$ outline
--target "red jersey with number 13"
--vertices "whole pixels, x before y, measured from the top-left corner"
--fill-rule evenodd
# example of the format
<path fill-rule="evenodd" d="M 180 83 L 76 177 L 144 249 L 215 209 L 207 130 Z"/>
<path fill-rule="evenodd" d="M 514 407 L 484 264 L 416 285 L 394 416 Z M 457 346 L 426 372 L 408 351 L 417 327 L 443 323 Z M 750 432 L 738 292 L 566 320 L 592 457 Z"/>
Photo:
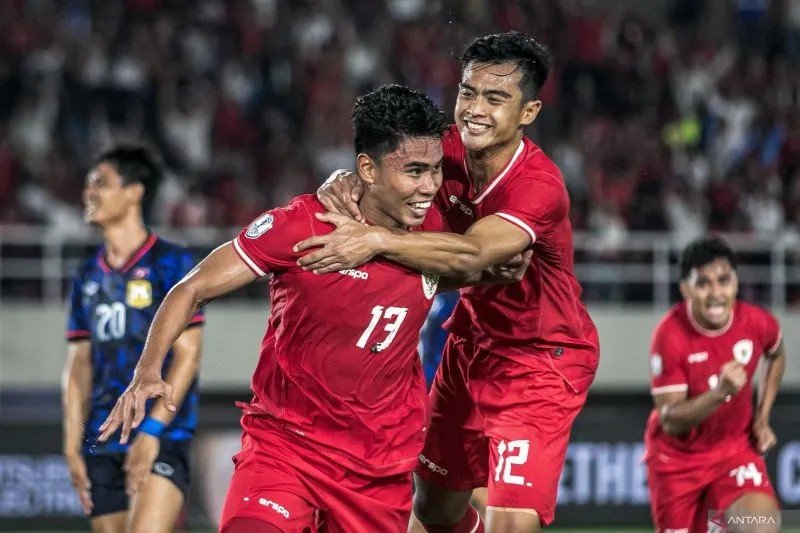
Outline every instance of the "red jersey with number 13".
<path fill-rule="evenodd" d="M 379 258 L 353 269 L 317 276 L 296 266 L 299 255 L 291 250 L 296 243 L 310 236 L 331 233 L 333 226 L 318 221 L 313 214 L 326 211 L 313 194 L 295 198 L 288 206 L 265 212 L 232 241 L 237 253 L 259 277 L 272 273 L 270 285 L 271 313 L 251 385 L 254 396 L 245 413 L 269 416 L 310 446 L 323 445 L 325 454 L 347 468 L 367 474 L 386 475 L 411 471 L 423 444 L 427 420 L 427 400 L 423 374 L 417 351 L 418 337 L 436 292 L 437 279 Z M 421 230 L 442 231 L 441 215 L 432 207 Z"/>

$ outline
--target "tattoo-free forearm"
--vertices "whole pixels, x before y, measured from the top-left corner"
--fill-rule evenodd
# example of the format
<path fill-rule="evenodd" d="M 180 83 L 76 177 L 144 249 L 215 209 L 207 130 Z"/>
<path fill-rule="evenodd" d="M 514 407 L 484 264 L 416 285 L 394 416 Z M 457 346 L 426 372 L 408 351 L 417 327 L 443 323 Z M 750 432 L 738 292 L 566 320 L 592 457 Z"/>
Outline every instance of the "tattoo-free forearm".
<path fill-rule="evenodd" d="M 786 359 L 783 349 L 780 350 L 775 357 L 765 359 L 768 368 L 763 380 L 759 383 L 758 390 L 758 404 L 755 416 L 768 421 L 780 386 L 785 369 Z"/>
<path fill-rule="evenodd" d="M 195 314 L 201 303 L 196 293 L 189 284 L 181 282 L 176 285 L 170 290 L 157 311 L 149 330 L 142 355 L 135 369 L 135 373 L 150 372 L 161 374 L 164 360 L 169 349 L 185 329 L 191 317 Z"/>
<path fill-rule="evenodd" d="M 411 232 L 395 229 L 382 228 L 378 244 L 378 254 L 416 270 L 433 273 L 457 279 L 463 279 L 481 271 L 486 265 L 481 264 L 481 249 L 475 239 L 451 233 L 437 232 Z"/>
<path fill-rule="evenodd" d="M 92 384 L 92 371 L 89 341 L 81 341 L 70 344 L 67 365 L 64 371 L 62 382 L 63 430 L 63 453 L 80 453 L 82 445 L 85 424 L 88 417 Z"/>
<path fill-rule="evenodd" d="M 173 388 L 172 399 L 178 408 L 182 404 L 193 382 L 197 377 L 202 351 L 202 327 L 194 327 L 184 331 L 173 344 L 173 356 L 165 379 Z M 165 424 L 169 424 L 176 414 L 165 407 L 163 401 L 160 397 L 152 407 L 149 416 L 159 420 Z"/>
<path fill-rule="evenodd" d="M 660 420 L 665 433 L 672 435 L 681 435 L 687 433 L 693 428 L 705 421 L 717 408 L 725 402 L 725 395 L 718 388 L 714 388 L 696 397 L 671 404 L 664 405 L 660 410 Z"/>

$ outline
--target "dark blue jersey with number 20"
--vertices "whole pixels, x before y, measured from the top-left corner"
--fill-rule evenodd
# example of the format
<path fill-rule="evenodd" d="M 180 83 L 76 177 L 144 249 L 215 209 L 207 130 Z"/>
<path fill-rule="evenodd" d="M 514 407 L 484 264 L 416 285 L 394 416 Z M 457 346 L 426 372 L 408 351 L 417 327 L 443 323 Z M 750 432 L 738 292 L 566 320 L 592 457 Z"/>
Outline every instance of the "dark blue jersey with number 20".
<path fill-rule="evenodd" d="M 106 443 L 96 442 L 100 426 L 132 379 L 134 370 L 142 352 L 148 331 L 157 309 L 168 292 L 195 264 L 192 254 L 184 248 L 150 234 L 144 244 L 120 270 L 114 270 L 106 264 L 104 247 L 100 247 L 79 269 L 73 281 L 69 298 L 68 341 L 90 340 L 93 372 L 90 413 L 84 433 L 84 453 L 105 453 L 125 451 L 128 446 L 119 444 L 118 434 Z M 184 440 L 192 437 L 196 426 L 198 403 L 197 385 L 195 380 L 177 413 L 161 438 L 171 440 Z M 192 319 L 189 327 L 203 324 L 204 318 L 201 310 Z M 165 361 L 163 372 L 165 376 L 173 357 L 170 350 Z"/>

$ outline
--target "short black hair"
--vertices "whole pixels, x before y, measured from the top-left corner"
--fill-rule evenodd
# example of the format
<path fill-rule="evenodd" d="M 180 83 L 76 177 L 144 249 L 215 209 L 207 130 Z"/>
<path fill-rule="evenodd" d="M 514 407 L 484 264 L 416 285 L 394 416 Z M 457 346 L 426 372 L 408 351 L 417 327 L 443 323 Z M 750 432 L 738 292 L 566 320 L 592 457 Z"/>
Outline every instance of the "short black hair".
<path fill-rule="evenodd" d="M 139 183 L 143 185 L 145 191 L 142 201 L 142 209 L 144 220 L 149 220 L 151 208 L 163 175 L 161 163 L 155 152 L 144 146 L 128 145 L 120 145 L 112 148 L 100 154 L 93 163 L 92 169 L 102 163 L 107 163 L 113 166 L 121 178 L 124 185 Z"/>
<path fill-rule="evenodd" d="M 448 126 L 444 113 L 429 97 L 422 93 L 403 86 L 391 84 L 382 86 L 357 98 L 353 111 L 354 146 L 356 154 L 365 153 L 376 160 L 397 149 L 403 139 L 414 137 L 441 137 Z"/>
<path fill-rule="evenodd" d="M 523 101 L 536 100 L 539 96 L 539 92 L 547 80 L 553 61 L 553 56 L 545 45 L 524 33 L 515 31 L 493 34 L 475 39 L 467 48 L 459 59 L 463 70 L 471 63 L 499 64 L 509 62 L 516 63 L 522 74 L 520 85 L 523 95 Z"/>
<path fill-rule="evenodd" d="M 706 236 L 698 239 L 688 244 L 683 251 L 681 261 L 681 279 L 686 280 L 693 269 L 702 267 L 709 264 L 718 259 L 727 259 L 734 271 L 737 266 L 737 258 L 735 253 L 725 240 L 717 236 Z"/>

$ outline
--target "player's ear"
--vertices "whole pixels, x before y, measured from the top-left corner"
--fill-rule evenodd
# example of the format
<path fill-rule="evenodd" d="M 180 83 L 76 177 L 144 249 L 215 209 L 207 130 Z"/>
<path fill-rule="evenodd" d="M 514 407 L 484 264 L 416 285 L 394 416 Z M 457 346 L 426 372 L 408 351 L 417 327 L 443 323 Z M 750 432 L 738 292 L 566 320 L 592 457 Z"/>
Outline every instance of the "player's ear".
<path fill-rule="evenodd" d="M 374 185 L 377 177 L 377 164 L 367 153 L 359 153 L 356 162 L 356 167 L 357 173 L 362 181 L 367 185 Z"/>
<path fill-rule="evenodd" d="M 529 100 L 523 103 L 522 118 L 521 116 L 520 125 L 522 126 L 526 126 L 531 124 L 536 118 L 542 106 L 541 100 L 537 99 L 533 100 Z"/>
<path fill-rule="evenodd" d="M 140 183 L 136 182 L 126 185 L 125 188 L 127 194 L 131 195 L 132 200 L 138 203 L 142 201 L 144 197 L 145 191 L 144 185 Z"/>
<path fill-rule="evenodd" d="M 689 300 L 690 296 L 688 284 L 686 280 L 681 280 L 679 284 L 679 289 L 682 296 L 685 300 Z"/>

